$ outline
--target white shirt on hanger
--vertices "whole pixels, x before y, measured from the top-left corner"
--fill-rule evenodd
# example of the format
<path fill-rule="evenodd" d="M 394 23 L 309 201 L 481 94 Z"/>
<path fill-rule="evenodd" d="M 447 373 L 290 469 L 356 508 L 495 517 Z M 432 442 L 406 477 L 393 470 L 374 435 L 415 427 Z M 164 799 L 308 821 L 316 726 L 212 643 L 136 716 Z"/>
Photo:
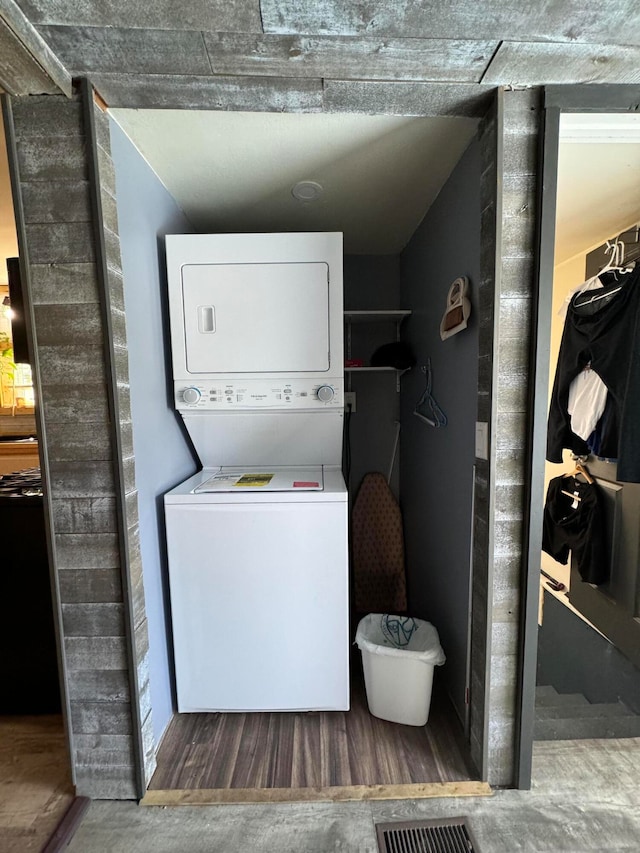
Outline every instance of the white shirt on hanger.
<path fill-rule="evenodd" d="M 605 409 L 607 394 L 607 387 L 598 374 L 588 364 L 572 381 L 570 386 L 567 411 L 571 417 L 571 430 L 582 439 L 586 441 L 594 430 Z"/>

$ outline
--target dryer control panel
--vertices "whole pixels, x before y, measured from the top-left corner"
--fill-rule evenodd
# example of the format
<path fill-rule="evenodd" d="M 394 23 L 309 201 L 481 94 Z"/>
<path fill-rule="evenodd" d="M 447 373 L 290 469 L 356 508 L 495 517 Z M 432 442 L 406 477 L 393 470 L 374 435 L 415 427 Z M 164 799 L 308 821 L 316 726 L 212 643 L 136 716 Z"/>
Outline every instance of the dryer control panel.
<path fill-rule="evenodd" d="M 214 411 L 223 411 L 249 409 L 318 409 L 343 407 L 343 384 L 341 380 L 328 379 L 324 382 L 305 380 L 275 380 L 271 379 L 239 381 L 235 380 L 226 382 L 213 378 L 206 383 L 189 384 L 182 382 L 175 382 L 175 403 L 178 410 L 194 409 Z"/>

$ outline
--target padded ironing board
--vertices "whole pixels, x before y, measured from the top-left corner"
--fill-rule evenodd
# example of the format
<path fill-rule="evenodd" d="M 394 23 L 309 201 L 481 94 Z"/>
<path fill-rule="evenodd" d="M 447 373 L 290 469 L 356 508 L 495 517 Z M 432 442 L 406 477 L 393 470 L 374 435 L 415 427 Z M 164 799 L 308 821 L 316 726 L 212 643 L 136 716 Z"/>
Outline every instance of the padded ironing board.
<path fill-rule="evenodd" d="M 398 504 L 382 473 L 369 473 L 364 477 L 354 503 L 352 515 L 352 551 L 354 586 L 354 604 L 357 612 L 397 613 L 407 610 L 402 518 Z"/>

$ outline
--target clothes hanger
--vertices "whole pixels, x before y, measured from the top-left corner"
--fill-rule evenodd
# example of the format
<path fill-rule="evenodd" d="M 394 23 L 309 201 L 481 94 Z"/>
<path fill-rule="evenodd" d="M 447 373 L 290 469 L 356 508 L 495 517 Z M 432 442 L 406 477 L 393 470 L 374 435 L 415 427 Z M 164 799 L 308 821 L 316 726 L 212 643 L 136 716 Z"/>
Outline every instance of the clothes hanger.
<path fill-rule="evenodd" d="M 574 470 L 563 475 L 563 479 L 571 477 L 575 478 L 579 475 L 583 476 L 588 484 L 592 485 L 594 481 L 585 465 L 582 461 L 582 457 L 575 456 L 575 465 Z M 581 497 L 574 493 L 565 490 L 561 490 L 561 493 L 577 501 L 581 501 Z"/>
<path fill-rule="evenodd" d="M 426 388 L 414 409 L 414 414 L 429 425 L 436 428 L 447 426 L 447 417 L 433 397 L 431 392 L 432 384 L 431 362 L 429 358 L 426 365 L 422 365 L 420 369 L 426 375 Z"/>
<path fill-rule="evenodd" d="M 622 290 L 623 286 L 621 283 L 620 285 L 612 290 L 609 290 L 605 293 L 600 294 L 589 298 L 582 301 L 575 301 L 573 306 L 577 308 L 588 305 L 592 303 L 608 297 Z"/>
<path fill-rule="evenodd" d="M 607 239 L 604 251 L 610 253 L 610 257 L 607 263 L 599 270 L 598 275 L 606 272 L 612 269 L 618 265 L 619 245 L 619 241 L 608 241 Z"/>
<path fill-rule="evenodd" d="M 598 279 L 603 273 L 612 272 L 618 281 L 617 274 L 626 275 L 632 271 L 633 266 L 624 266 L 625 250 L 624 242 L 619 239 L 614 242 L 608 241 L 604 250 L 611 253 L 611 257 L 609 261 L 598 273 Z M 574 304 L 576 308 L 584 306 L 608 297 L 622 290 L 624 283 L 621 283 L 617 288 L 603 292 L 599 292 L 583 300 L 575 299 Z"/>
<path fill-rule="evenodd" d="M 588 455 L 579 456 L 581 455 L 571 454 L 575 464 L 574 470 L 564 475 L 566 477 L 572 476 L 574 477 L 579 474 L 583 475 L 589 484 L 593 484 L 594 481 L 589 472 L 585 464 L 588 457 Z"/>

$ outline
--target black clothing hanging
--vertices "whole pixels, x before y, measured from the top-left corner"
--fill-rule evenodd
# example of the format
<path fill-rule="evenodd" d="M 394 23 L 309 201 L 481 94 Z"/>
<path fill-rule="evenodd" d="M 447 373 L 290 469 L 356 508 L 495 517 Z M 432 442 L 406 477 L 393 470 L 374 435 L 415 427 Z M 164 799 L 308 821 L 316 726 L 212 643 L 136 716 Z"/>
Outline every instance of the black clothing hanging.
<path fill-rule="evenodd" d="M 574 477 L 562 476 L 550 480 L 543 516 L 543 550 L 559 562 L 566 564 L 571 550 L 583 582 L 599 585 L 608 580 L 609 568 L 606 556 L 606 542 L 604 516 L 600 487 L 595 483 L 584 483 Z"/>
<path fill-rule="evenodd" d="M 617 477 L 619 481 L 640 482 L 640 264 L 630 273 L 608 272 L 601 277 L 605 285 L 602 289 L 574 295 L 568 308 L 558 360 L 549 413 L 547 447 L 547 461 L 562 462 L 562 449 L 567 448 L 579 456 L 590 454 L 588 443 L 572 432 L 568 406 L 569 389 L 572 381 L 589 362 L 607 386 L 611 409 L 601 429 L 599 455 L 618 460 Z"/>

